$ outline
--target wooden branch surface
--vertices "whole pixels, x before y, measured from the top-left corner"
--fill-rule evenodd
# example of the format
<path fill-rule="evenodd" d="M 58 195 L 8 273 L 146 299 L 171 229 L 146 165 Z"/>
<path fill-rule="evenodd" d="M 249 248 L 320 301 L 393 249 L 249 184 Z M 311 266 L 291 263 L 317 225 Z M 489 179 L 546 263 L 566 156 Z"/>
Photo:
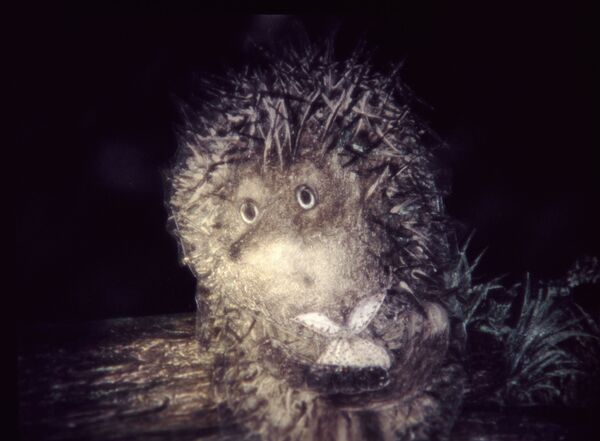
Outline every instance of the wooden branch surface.
<path fill-rule="evenodd" d="M 208 400 L 206 395 L 208 379 L 198 357 L 199 347 L 194 337 L 195 314 L 106 320 L 82 324 L 41 326 L 28 333 L 21 332 L 19 364 L 19 422 L 22 438 L 29 440 L 66 440 L 77 439 L 104 440 L 171 439 L 176 440 L 217 439 L 232 433 L 233 427 L 228 430 L 219 424 L 217 411 Z"/>
<path fill-rule="evenodd" d="M 199 347 L 194 335 L 195 314 L 180 314 L 167 316 L 105 320 L 81 324 L 59 325 L 42 325 L 20 330 L 18 372 L 20 436 L 25 440 L 201 440 L 241 439 L 243 433 L 233 424 L 220 420 L 217 409 L 209 402 L 207 395 L 208 377 L 199 360 Z M 453 433 L 453 441 L 518 441 L 577 439 L 586 435 L 589 429 L 578 422 L 557 422 L 539 415 L 531 416 L 524 412 L 485 412 L 476 410 L 464 412 Z"/>

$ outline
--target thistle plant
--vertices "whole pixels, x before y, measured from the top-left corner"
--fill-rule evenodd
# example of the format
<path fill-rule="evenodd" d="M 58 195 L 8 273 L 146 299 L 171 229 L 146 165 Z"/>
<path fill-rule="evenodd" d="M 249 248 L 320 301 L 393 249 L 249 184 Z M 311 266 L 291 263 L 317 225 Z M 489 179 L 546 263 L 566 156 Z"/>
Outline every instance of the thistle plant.
<path fill-rule="evenodd" d="M 574 376 L 583 374 L 582 361 L 572 355 L 571 345 L 579 343 L 575 338 L 589 339 L 594 337 L 581 328 L 582 317 L 576 315 L 573 308 L 561 309 L 556 293 L 558 291 L 548 286 L 533 287 L 528 273 L 524 283 L 516 285 L 510 289 L 515 291 L 514 299 L 523 299 L 516 324 L 504 338 L 504 358 L 505 366 L 508 370 L 508 376 L 504 391 L 500 392 L 505 400 L 518 402 L 523 404 L 550 403 L 561 401 L 562 386 L 567 382 L 574 381 Z"/>
<path fill-rule="evenodd" d="M 458 251 L 457 265 L 447 278 L 450 288 L 455 290 L 458 304 L 462 307 L 463 321 L 467 341 L 468 361 L 467 367 L 471 380 L 470 397 L 473 401 L 505 405 L 567 404 L 574 399 L 575 390 L 586 374 L 599 368 L 593 354 L 598 352 L 598 326 L 590 316 L 573 301 L 573 290 L 580 284 L 598 281 L 597 259 L 584 258 L 577 261 L 565 278 L 548 282 L 534 281 L 528 273 L 524 281 L 507 287 L 501 284 L 501 277 L 484 283 L 475 283 L 473 275 L 481 258 L 481 254 L 470 263 L 466 253 L 471 236 Z"/>

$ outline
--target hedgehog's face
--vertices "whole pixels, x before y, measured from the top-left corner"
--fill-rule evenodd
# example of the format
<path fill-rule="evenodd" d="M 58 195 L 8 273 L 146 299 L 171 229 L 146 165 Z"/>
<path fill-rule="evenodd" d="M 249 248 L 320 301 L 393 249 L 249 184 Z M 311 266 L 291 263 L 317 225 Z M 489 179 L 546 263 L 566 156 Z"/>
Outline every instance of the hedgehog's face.
<path fill-rule="evenodd" d="M 231 170 L 227 179 L 229 183 L 217 196 L 219 209 L 212 220 L 212 233 L 201 238 L 212 249 L 210 263 L 198 259 L 196 271 L 207 275 L 205 282 L 224 302 L 249 312 L 254 316 L 260 328 L 255 357 L 270 365 L 277 376 L 279 366 L 294 364 L 298 367 L 291 375 L 296 383 L 333 393 L 354 393 L 384 389 L 393 382 L 396 389 L 400 388 L 398 375 L 390 375 L 418 361 L 410 358 L 421 350 L 420 345 L 431 339 L 441 344 L 433 364 L 444 354 L 447 337 L 447 321 L 445 312 L 439 305 L 425 302 L 417 305 L 411 298 L 407 284 L 394 279 L 389 256 L 392 251 L 387 234 L 370 221 L 369 204 L 366 200 L 368 188 L 373 182 L 363 181 L 355 174 L 331 160 L 325 163 L 310 161 L 297 162 L 285 170 L 273 169 L 262 171 L 255 166 L 242 164 Z"/>
<path fill-rule="evenodd" d="M 355 176 L 333 166 L 321 167 L 308 163 L 297 163 L 284 172 L 274 170 L 261 174 L 250 167 L 240 167 L 237 171 L 231 196 L 223 210 L 222 225 L 228 225 L 228 235 L 221 240 L 221 264 L 216 270 L 219 288 L 235 302 L 267 317 L 274 322 L 287 328 L 294 323 L 327 333 L 326 328 L 346 327 L 352 314 L 363 314 L 355 309 L 361 304 L 370 309 L 377 309 L 389 287 L 389 280 L 378 258 L 383 247 L 382 238 L 368 228 L 362 206 L 361 186 Z"/>

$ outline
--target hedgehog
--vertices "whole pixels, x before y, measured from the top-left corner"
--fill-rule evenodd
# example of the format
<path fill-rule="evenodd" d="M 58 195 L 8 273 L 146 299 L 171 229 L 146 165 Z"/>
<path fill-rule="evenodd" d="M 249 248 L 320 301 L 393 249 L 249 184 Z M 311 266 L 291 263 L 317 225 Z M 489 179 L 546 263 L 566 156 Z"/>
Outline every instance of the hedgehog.
<path fill-rule="evenodd" d="M 268 55 L 265 62 L 229 72 L 217 78 L 201 78 L 196 96 L 181 104 L 183 120 L 178 133 L 179 151 L 169 175 L 169 221 L 180 246 L 181 259 L 197 278 L 197 335 L 201 356 L 211 377 L 210 399 L 222 410 L 227 424 L 239 424 L 248 435 L 267 440 L 339 440 L 446 439 L 460 408 L 465 383 L 459 355 L 460 339 L 452 324 L 460 320 L 448 299 L 448 269 L 455 264 L 450 244 L 452 231 L 442 202 L 447 190 L 442 182 L 437 152 L 443 145 L 418 113 L 418 100 L 399 77 L 399 65 L 385 72 L 377 70 L 364 49 L 358 48 L 347 57 L 337 58 L 331 44 L 287 48 L 284 54 Z"/>

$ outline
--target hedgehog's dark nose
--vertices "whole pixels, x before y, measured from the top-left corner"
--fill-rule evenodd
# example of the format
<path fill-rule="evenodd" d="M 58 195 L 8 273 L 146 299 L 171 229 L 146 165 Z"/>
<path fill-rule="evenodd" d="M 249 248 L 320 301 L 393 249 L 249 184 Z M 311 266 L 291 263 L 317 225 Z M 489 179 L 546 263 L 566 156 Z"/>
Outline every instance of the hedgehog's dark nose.
<path fill-rule="evenodd" d="M 302 281 L 305 286 L 305 287 L 309 288 L 313 286 L 314 286 L 315 283 L 313 278 L 307 275 L 303 275 L 302 277 Z"/>

